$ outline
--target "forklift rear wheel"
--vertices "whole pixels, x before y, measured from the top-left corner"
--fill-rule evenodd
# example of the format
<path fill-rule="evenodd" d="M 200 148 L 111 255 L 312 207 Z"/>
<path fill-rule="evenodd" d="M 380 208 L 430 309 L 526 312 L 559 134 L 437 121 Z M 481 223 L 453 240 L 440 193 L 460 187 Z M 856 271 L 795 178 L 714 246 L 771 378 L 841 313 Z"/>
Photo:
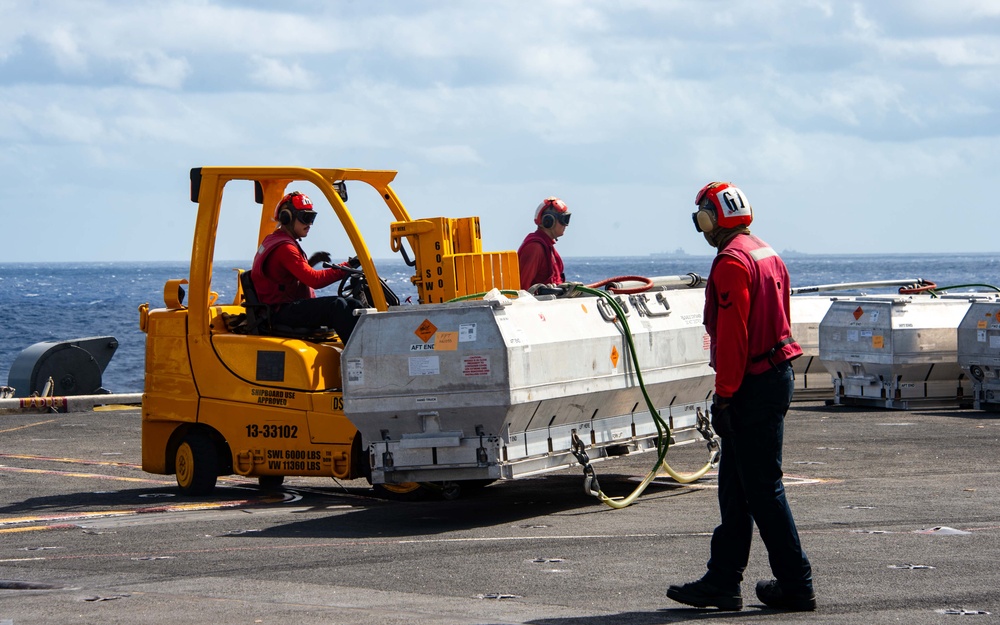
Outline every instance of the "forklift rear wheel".
<path fill-rule="evenodd" d="M 218 475 L 218 459 L 214 444 L 206 435 L 198 432 L 192 432 L 187 435 L 177 450 L 175 458 L 175 467 L 177 483 L 182 493 L 192 495 L 203 495 L 211 493 L 215 486 Z"/>
<path fill-rule="evenodd" d="M 374 484 L 373 487 L 377 495 L 386 499 L 397 501 L 418 501 L 424 499 L 428 493 L 427 488 L 416 482 L 407 482 L 399 484 Z"/>

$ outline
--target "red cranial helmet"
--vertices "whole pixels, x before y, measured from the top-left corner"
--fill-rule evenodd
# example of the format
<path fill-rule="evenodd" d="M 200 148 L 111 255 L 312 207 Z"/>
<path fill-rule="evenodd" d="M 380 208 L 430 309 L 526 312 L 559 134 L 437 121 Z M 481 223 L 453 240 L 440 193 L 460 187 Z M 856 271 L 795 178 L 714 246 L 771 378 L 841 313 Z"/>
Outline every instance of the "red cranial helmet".
<path fill-rule="evenodd" d="M 286 225 L 297 219 L 305 223 L 311 224 L 315 219 L 316 214 L 313 209 L 313 205 L 309 197 L 297 191 L 285 195 L 276 206 L 273 218 L 281 224 Z"/>
<path fill-rule="evenodd" d="M 697 231 L 706 233 L 718 228 L 730 229 L 742 226 L 747 226 L 752 222 L 753 216 L 751 206 L 746 197 L 739 188 L 728 182 L 712 182 L 701 189 L 696 196 L 696 203 L 700 208 L 692 215 Z"/>
<path fill-rule="evenodd" d="M 569 224 L 571 215 L 566 204 L 559 198 L 553 196 L 547 198 L 540 203 L 535 212 L 534 223 L 545 228 L 550 228 L 554 226 L 557 221 L 565 225 Z"/>

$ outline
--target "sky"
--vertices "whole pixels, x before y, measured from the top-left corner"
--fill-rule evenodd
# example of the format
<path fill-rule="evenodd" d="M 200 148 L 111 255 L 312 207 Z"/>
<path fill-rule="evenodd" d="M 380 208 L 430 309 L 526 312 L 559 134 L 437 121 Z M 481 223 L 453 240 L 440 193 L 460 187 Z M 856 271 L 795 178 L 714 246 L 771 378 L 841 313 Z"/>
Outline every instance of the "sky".
<path fill-rule="evenodd" d="M 189 169 L 200 166 L 257 165 L 391 169 L 399 172 L 392 186 L 414 218 L 479 216 L 485 250 L 515 249 L 530 230 L 535 206 L 550 194 L 564 199 L 574 216 L 558 248 L 564 256 L 634 256 L 662 252 L 713 253 L 690 221 L 696 192 L 710 180 L 733 181 L 754 207 L 753 231 L 779 250 L 821 254 L 997 252 L 996 190 L 1000 168 L 1000 3 L 995 0 L 489 0 L 286 0 L 282 2 L 203 0 L 0 0 L 0 212 L 6 220 L 0 262 L 152 261 L 189 259 L 196 208 L 189 200 Z M 349 203 L 375 258 L 389 258 L 387 220 L 368 219 L 370 208 Z M 219 253 L 250 259 L 256 246 L 255 227 L 220 234 Z M 304 248 L 342 245 L 329 230 L 341 228 L 331 216 L 318 221 Z"/>

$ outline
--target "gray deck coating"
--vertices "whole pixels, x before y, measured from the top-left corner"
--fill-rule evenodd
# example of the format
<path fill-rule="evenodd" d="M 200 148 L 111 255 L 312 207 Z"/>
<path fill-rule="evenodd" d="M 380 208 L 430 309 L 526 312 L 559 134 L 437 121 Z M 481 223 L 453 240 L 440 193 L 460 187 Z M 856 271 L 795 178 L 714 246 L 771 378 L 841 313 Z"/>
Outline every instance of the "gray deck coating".
<path fill-rule="evenodd" d="M 0 623 L 261 623 L 618 625 L 691 622 L 734 623 L 987 623 L 1000 619 L 1000 485 L 997 480 L 1000 425 L 997 415 L 969 410 L 890 411 L 826 406 L 813 402 L 794 405 L 786 424 L 785 466 L 787 490 L 805 547 L 813 563 L 819 608 L 814 614 L 779 613 L 762 607 L 752 592 L 754 581 L 769 577 L 766 554 L 757 539 L 744 586 L 745 609 L 738 613 L 688 609 L 664 597 L 666 585 L 700 577 L 708 556 L 709 536 L 718 518 L 713 475 L 691 486 L 657 482 L 630 508 L 614 511 L 584 494 L 579 470 L 494 485 L 458 501 L 390 502 L 374 498 L 365 483 L 294 477 L 280 494 L 263 495 L 251 481 L 227 477 L 211 497 L 180 497 L 170 477 L 140 471 L 140 412 L 135 409 L 57 414 L 0 414 Z M 610 494 L 628 494 L 655 459 L 650 453 L 595 465 L 603 488 Z M 707 458 L 702 444 L 672 448 L 667 460 L 679 470 L 692 470 Z"/>

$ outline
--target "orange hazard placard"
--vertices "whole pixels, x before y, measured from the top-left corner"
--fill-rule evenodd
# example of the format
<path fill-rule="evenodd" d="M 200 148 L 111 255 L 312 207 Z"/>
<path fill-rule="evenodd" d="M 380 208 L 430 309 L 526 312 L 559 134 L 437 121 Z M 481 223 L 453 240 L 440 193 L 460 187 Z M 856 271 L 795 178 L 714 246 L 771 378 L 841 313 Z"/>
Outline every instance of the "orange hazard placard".
<path fill-rule="evenodd" d="M 616 347 L 617 346 L 613 346 L 610 356 L 613 367 L 617 368 L 618 363 L 619 359 L 619 353 Z"/>
<path fill-rule="evenodd" d="M 854 319 L 859 320 L 861 316 L 863 316 L 864 312 L 862 308 L 862 307 L 859 306 L 853 313 Z"/>
<path fill-rule="evenodd" d="M 437 330 L 436 326 L 427 319 L 426 318 L 414 332 L 414 334 L 420 338 L 424 343 L 427 343 Z"/>

